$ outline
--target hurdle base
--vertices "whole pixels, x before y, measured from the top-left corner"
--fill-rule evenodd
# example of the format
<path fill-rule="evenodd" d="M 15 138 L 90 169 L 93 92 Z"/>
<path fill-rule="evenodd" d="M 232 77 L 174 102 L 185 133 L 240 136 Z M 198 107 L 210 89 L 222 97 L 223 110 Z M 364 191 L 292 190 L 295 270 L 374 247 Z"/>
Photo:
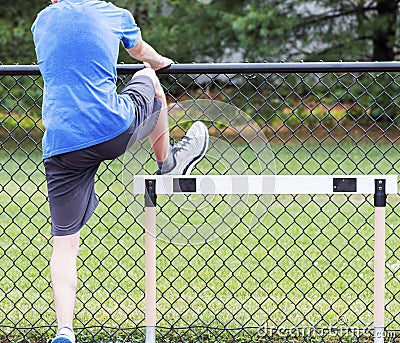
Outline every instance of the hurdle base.
<path fill-rule="evenodd" d="M 382 327 L 375 327 L 374 330 L 374 343 L 384 343 L 384 328 Z"/>

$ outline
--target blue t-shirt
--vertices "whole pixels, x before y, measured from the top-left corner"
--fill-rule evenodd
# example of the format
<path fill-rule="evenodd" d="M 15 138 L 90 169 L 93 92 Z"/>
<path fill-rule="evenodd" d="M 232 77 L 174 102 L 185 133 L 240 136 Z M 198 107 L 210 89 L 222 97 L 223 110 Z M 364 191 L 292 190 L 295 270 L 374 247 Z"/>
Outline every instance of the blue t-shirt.
<path fill-rule="evenodd" d="M 119 95 L 116 91 L 117 72 L 116 67 L 120 41 L 126 49 L 134 47 L 140 37 L 140 30 L 137 26 L 131 13 L 110 3 L 97 0 L 59 0 L 59 2 L 49 6 L 40 12 L 32 26 L 32 30 L 39 67 L 44 79 L 44 89 L 42 113 L 42 121 L 46 129 L 43 139 L 43 158 L 84 148 L 112 139 L 128 129 L 134 118 L 135 114 L 133 102 L 128 95 Z"/>

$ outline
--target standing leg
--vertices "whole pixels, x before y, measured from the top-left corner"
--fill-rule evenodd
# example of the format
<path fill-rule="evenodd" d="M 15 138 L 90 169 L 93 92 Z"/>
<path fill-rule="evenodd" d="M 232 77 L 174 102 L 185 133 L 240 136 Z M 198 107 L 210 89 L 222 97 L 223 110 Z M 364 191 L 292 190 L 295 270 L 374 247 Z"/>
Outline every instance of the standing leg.
<path fill-rule="evenodd" d="M 79 232 L 74 234 L 66 236 L 54 236 L 53 251 L 50 264 L 52 284 L 55 306 L 58 328 L 58 334 L 53 342 L 66 342 L 67 337 L 73 343 L 75 338 L 72 331 L 77 284 L 77 280 L 76 261 L 78 252 L 80 236 Z"/>
<path fill-rule="evenodd" d="M 75 337 L 72 330 L 77 286 L 77 277 L 76 262 L 80 240 L 80 230 L 90 218 L 98 203 L 95 194 L 94 185 L 96 172 L 101 162 L 96 157 L 96 150 L 91 147 L 44 159 L 49 203 L 51 218 L 51 233 L 53 237 L 53 249 L 50 264 L 51 277 L 55 308 L 58 327 L 57 334 L 52 343 L 74 343 Z"/>

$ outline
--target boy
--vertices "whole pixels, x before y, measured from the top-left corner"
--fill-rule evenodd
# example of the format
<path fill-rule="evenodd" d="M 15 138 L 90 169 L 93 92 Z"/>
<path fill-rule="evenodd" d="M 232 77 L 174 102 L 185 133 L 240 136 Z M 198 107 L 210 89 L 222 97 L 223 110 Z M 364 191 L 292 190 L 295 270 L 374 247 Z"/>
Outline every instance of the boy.
<path fill-rule="evenodd" d="M 77 284 L 76 261 L 79 244 L 79 232 L 93 213 L 98 203 L 94 191 L 94 180 L 97 169 L 102 161 L 118 157 L 135 142 L 146 137 L 150 139 L 158 165 L 160 174 L 189 174 L 193 167 L 206 153 L 208 141 L 207 127 L 201 122 L 194 123 L 182 140 L 170 147 L 165 94 L 154 71 L 172 65 L 172 60 L 160 55 L 144 41 L 131 13 L 106 2 L 95 0 L 52 0 L 52 4 L 39 13 L 32 26 L 32 30 L 39 67 L 44 78 L 43 123 L 46 129 L 42 144 L 50 207 L 54 240 L 50 268 L 58 328 L 54 343 L 74 343 L 73 318 Z M 131 56 L 145 63 L 146 68 L 137 72 L 120 94 L 116 94 L 116 67 L 120 41 Z"/>

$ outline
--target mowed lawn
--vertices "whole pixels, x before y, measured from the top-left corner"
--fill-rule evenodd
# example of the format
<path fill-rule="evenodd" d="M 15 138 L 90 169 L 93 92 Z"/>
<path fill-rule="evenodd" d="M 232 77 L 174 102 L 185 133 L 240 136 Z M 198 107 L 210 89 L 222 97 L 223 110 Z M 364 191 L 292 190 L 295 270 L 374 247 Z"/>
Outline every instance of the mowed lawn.
<path fill-rule="evenodd" d="M 313 195 L 287 196 L 180 196 L 173 201 L 164 196 L 158 198 L 158 315 L 160 327 L 185 327 L 196 325 L 231 328 L 264 326 L 275 327 L 344 325 L 365 327 L 373 325 L 373 196 Z M 142 196 L 132 196 L 131 175 L 139 172 L 144 164 L 154 171 L 156 167 L 145 150 L 141 150 L 132 165 L 128 163 L 124 173 L 122 160 L 101 166 L 96 189 L 101 202 L 96 212 L 82 232 L 82 243 L 79 255 L 79 284 L 76 327 L 109 326 L 120 328 L 144 325 L 144 217 Z M 0 230 L 0 327 L 44 327 L 55 324 L 48 264 L 51 252 L 50 223 L 41 155 L 38 150 L 8 152 L 3 150 L 0 154 L 1 203 Z M 379 149 L 368 143 L 359 146 L 349 143 L 339 146 L 326 142 L 321 145 L 271 146 L 274 169 L 277 174 L 397 174 L 400 169 L 399 149 L 386 144 L 379 145 Z M 398 295 L 398 281 L 400 265 L 399 234 L 399 194 L 388 196 L 387 218 L 386 281 L 386 323 L 389 329 L 399 329 L 400 302 Z M 219 161 L 211 158 L 201 162 L 195 173 L 217 173 Z M 254 163 L 251 152 L 246 152 L 244 147 L 238 147 L 231 160 L 236 160 L 238 156 L 250 165 Z M 229 151 L 224 151 L 224 159 L 230 162 Z"/>

